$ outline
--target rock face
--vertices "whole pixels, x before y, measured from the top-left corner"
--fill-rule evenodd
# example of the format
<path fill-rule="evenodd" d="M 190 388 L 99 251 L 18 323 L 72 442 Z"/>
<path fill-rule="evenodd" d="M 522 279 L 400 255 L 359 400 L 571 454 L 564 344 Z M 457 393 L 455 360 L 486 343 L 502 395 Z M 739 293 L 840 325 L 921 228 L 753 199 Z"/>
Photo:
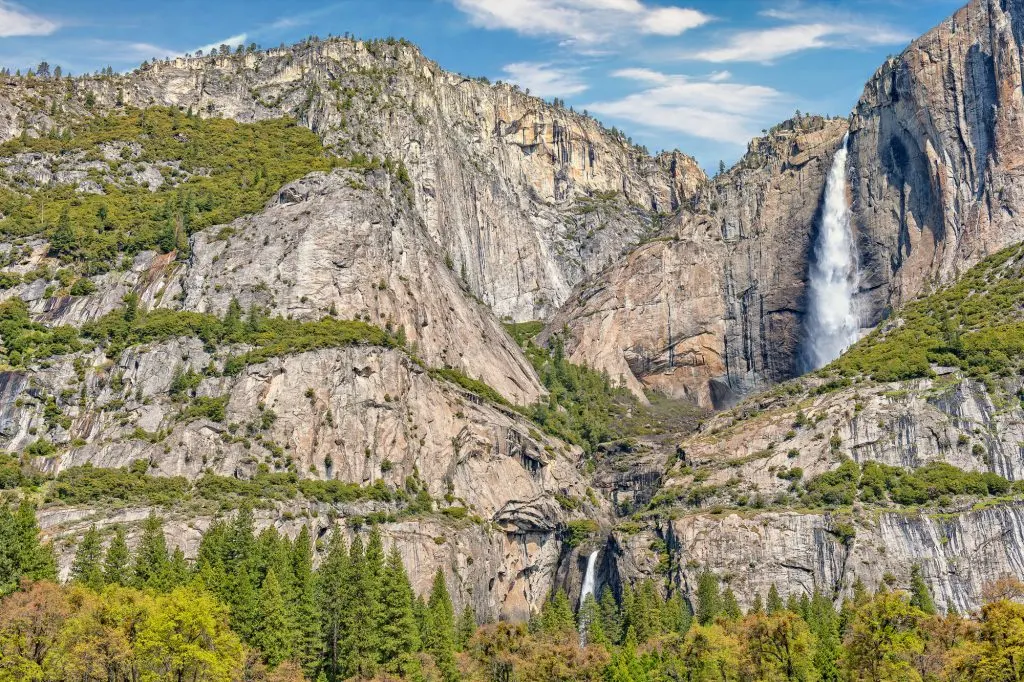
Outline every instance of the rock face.
<path fill-rule="evenodd" d="M 495 533 L 475 524 L 457 524 L 428 520 L 410 520 L 384 525 L 380 529 L 385 548 L 393 545 L 399 549 L 416 594 L 429 594 L 433 577 L 438 568 L 443 569 L 456 609 L 470 603 L 481 617 L 526 620 L 540 607 L 555 579 L 555 568 L 560 562 L 561 543 L 542 532 L 526 532 L 514 535 Z M 151 511 L 166 515 L 166 509 L 130 508 L 113 511 L 100 511 L 82 508 L 41 511 L 39 521 L 45 535 L 56 540 L 60 574 L 65 577 L 69 574 L 75 547 L 74 539 L 79 537 L 94 523 L 103 535 L 109 535 L 116 524 L 134 530 L 127 535 L 130 547 L 137 541 L 141 524 Z M 256 514 L 257 531 L 271 526 L 292 539 L 304 524 L 310 528 L 312 537 L 325 546 L 329 534 L 337 530 L 351 537 L 361 531 L 331 518 L 332 509 L 324 505 L 296 509 L 293 504 L 287 510 L 279 508 Z M 180 547 L 188 557 L 195 556 L 203 533 L 213 519 L 201 513 L 187 516 L 172 516 L 165 521 L 165 535 L 169 548 Z M 314 560 L 322 558 L 318 550 Z M 283 517 L 286 510 L 291 518 Z"/>
<path fill-rule="evenodd" d="M 933 518 L 923 515 L 889 513 L 855 524 L 855 537 L 845 541 L 836 533 L 834 520 L 830 516 L 789 512 L 764 512 L 754 515 L 733 513 L 688 515 L 657 527 L 657 532 L 617 537 L 606 551 L 622 555 L 614 579 L 620 581 L 654 576 L 659 559 L 649 548 L 654 540 L 667 539 L 674 577 L 689 594 L 695 594 L 699 574 L 707 568 L 727 581 L 743 607 L 748 608 L 758 594 L 763 600 L 774 583 L 780 593 L 811 594 L 816 588 L 829 595 L 851 595 L 853 582 L 858 578 L 870 589 L 876 588 L 887 573 L 896 579 L 897 587 L 909 588 L 911 566 L 918 564 L 940 611 L 954 606 L 961 613 L 973 611 L 981 603 L 984 586 L 1005 575 L 1020 575 L 1024 552 L 1024 508 L 1019 504 L 1007 504 L 951 517 Z"/>
<path fill-rule="evenodd" d="M 886 62 L 868 83 L 851 117 L 850 160 L 853 174 L 852 191 L 853 225 L 861 258 L 861 307 L 866 327 L 877 323 L 888 306 L 900 305 L 940 283 L 949 282 L 968 267 L 1001 247 L 1024 240 L 1024 230 L 1018 216 L 1024 201 L 1024 103 L 1021 54 L 1024 47 L 1024 4 L 1016 0 L 975 0 L 915 42 L 900 56 Z"/>
<path fill-rule="evenodd" d="M 89 92 L 96 109 L 115 108 L 118 102 L 139 106 L 164 105 L 245 122 L 292 114 L 342 154 L 365 154 L 402 161 L 412 180 L 415 209 L 430 236 L 475 293 L 500 315 L 526 321 L 546 317 L 567 297 L 572 286 L 619 255 L 651 230 L 653 217 L 689 202 L 706 179 L 694 160 L 677 152 L 653 157 L 592 119 L 528 96 L 507 85 L 494 85 L 445 72 L 405 42 L 365 42 L 336 39 L 254 54 L 158 62 L 124 77 L 56 83 L 50 97 L 77 115 L 90 115 L 83 102 Z M 38 104 L 40 94 L 12 82 L 0 85 L 0 114 L 8 112 L 0 141 L 28 130 L 37 135 L 57 125 Z"/>
<path fill-rule="evenodd" d="M 799 349 L 807 263 L 826 177 L 847 126 L 845 121 L 809 117 L 778 126 L 767 137 L 754 140 L 739 166 L 716 180 L 701 198 L 700 211 L 681 213 L 668 229 L 583 284 L 547 327 L 550 333 L 568 328 L 567 345 L 573 360 L 603 369 L 638 393 L 645 387 L 691 398 L 703 406 L 725 406 L 742 394 L 794 376 Z"/>
<path fill-rule="evenodd" d="M 945 462 L 965 471 L 990 471 L 1011 480 L 1024 480 L 1024 410 L 1019 406 L 995 405 L 983 385 L 968 379 L 950 378 L 863 386 L 796 400 L 789 396 L 755 399 L 735 413 L 725 413 L 708 421 L 700 434 L 686 440 L 680 445 L 686 467 L 710 467 L 701 474 L 705 485 L 722 486 L 723 501 L 745 495 L 752 499 L 758 494 L 768 500 L 788 489 L 789 481 L 779 475 L 798 467 L 806 479 L 835 468 L 846 457 L 858 462 L 872 461 L 912 469 L 934 462 Z M 693 475 L 670 472 L 664 479 L 667 487 L 693 484 Z"/>

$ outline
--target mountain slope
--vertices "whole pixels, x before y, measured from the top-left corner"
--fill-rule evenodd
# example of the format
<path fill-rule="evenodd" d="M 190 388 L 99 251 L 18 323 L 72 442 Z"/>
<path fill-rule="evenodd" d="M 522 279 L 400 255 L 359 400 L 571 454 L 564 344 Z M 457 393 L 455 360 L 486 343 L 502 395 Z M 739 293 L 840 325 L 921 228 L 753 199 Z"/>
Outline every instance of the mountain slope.
<path fill-rule="evenodd" d="M 144 107 L 162 105 L 247 122 L 292 115 L 323 138 L 324 144 L 346 157 L 363 154 L 403 161 L 413 182 L 414 206 L 428 233 L 475 292 L 500 315 L 524 321 L 546 317 L 584 275 L 597 270 L 648 233 L 655 217 L 688 202 L 705 178 L 693 159 L 675 153 L 654 158 L 589 118 L 528 96 L 507 85 L 493 85 L 445 72 L 404 41 L 356 41 L 334 38 L 326 41 L 311 40 L 292 48 L 245 54 L 155 62 L 127 76 L 79 79 L 72 82 L 8 82 L 0 92 L 0 112 L 7 114 L 0 140 L 18 136 L 24 129 L 35 135 L 66 126 L 64 112 L 75 118 L 123 104 Z"/>
<path fill-rule="evenodd" d="M 1024 311 L 1019 293 L 1024 279 L 1024 246 L 1018 245 L 996 253 L 966 273 L 960 283 L 910 305 L 820 373 L 779 386 L 707 421 L 697 435 L 683 440 L 646 514 L 655 534 L 668 539 L 680 580 L 691 586 L 702 569 L 733 575 L 737 595 L 766 594 L 772 584 L 847 593 L 856 578 L 871 586 L 889 573 L 905 584 L 911 565 L 919 563 L 939 606 L 971 611 L 981 602 L 983 587 L 1006 574 L 1016 575 L 1024 547 L 1019 531 L 1024 475 L 1024 383 L 1019 367 Z M 639 537 L 619 536 L 627 555 L 651 536 L 642 533 Z M 706 537 L 726 538 L 725 542 L 707 543 Z"/>

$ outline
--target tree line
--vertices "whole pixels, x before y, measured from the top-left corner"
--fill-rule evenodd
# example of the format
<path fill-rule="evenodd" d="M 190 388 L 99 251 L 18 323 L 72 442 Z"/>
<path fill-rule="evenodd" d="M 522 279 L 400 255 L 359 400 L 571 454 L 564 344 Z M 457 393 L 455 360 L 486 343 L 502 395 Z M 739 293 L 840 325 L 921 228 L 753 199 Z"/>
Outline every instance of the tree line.
<path fill-rule="evenodd" d="M 203 535 L 195 561 L 188 562 L 179 548 L 169 551 L 159 517 L 146 518 L 133 552 L 122 528 L 104 545 L 98 530 L 91 527 L 79 541 L 67 585 L 59 586 L 52 547 L 41 542 L 33 507 L 25 501 L 15 509 L 0 504 L 0 646 L 0 681 L 174 682 L 332 682 L 345 679 L 521 682 L 536 680 L 623 682 L 850 682 L 861 681 L 972 682 L 1021 679 L 1024 644 L 1024 582 L 1007 577 L 985 588 L 986 604 L 975 614 L 939 613 L 918 567 L 912 569 L 909 590 L 898 590 L 890 574 L 872 592 L 858 580 L 838 608 L 830 595 L 818 591 L 783 597 L 773 584 L 766 595 L 755 594 L 745 612 L 731 587 L 710 572 L 700 573 L 690 594 L 647 580 L 587 597 L 575 615 L 566 592 L 556 591 L 527 623 L 498 622 L 481 625 L 469 605 L 457 615 L 442 572 L 436 572 L 428 598 L 415 595 L 399 552 L 386 550 L 376 527 L 348 542 L 337 532 L 328 538 L 319 567 L 313 568 L 314 539 L 304 527 L 292 541 L 271 528 L 256 533 L 252 512 L 245 506 L 231 519 L 215 520 Z"/>

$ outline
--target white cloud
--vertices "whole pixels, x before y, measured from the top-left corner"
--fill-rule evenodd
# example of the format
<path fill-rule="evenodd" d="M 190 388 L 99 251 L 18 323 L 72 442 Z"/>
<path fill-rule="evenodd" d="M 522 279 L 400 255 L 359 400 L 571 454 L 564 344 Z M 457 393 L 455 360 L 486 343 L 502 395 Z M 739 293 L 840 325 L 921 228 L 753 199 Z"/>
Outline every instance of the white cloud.
<path fill-rule="evenodd" d="M 664 74 L 646 69 L 624 69 L 613 72 L 613 76 L 632 79 L 644 84 L 647 88 L 616 100 L 595 102 L 585 105 L 589 111 L 653 128 L 681 133 L 725 143 L 744 145 L 761 127 L 754 115 L 761 119 L 781 114 L 784 96 L 778 90 L 764 86 L 722 82 L 721 78 L 695 79 L 687 76 Z"/>
<path fill-rule="evenodd" d="M 639 22 L 643 33 L 667 36 L 676 36 L 688 30 L 698 27 L 710 21 L 708 16 L 696 10 L 684 8 L 669 7 L 652 9 L 645 12 Z"/>
<path fill-rule="evenodd" d="M 722 70 L 713 72 L 708 76 L 708 80 L 712 82 L 721 82 L 729 80 L 733 75 L 727 70 Z"/>
<path fill-rule="evenodd" d="M 702 50 L 681 56 L 712 62 L 770 62 L 783 56 L 810 49 L 833 48 L 857 48 L 866 45 L 889 45 L 909 42 L 913 36 L 883 23 L 841 10 L 833 6 L 821 6 L 800 2 L 790 2 L 783 7 L 765 10 L 758 14 L 763 17 L 789 23 L 779 26 L 733 33 L 724 45 Z"/>
<path fill-rule="evenodd" d="M 29 36 L 43 36 L 50 35 L 59 28 L 59 24 L 41 16 L 33 14 L 17 5 L 0 0 L 0 37 Z"/>
<path fill-rule="evenodd" d="M 700 51 L 693 54 L 694 58 L 711 62 L 733 62 L 740 61 L 767 62 L 792 53 L 808 49 L 826 47 L 830 44 L 825 38 L 836 31 L 831 26 L 824 24 L 798 24 L 755 31 L 746 31 L 734 34 L 725 46 Z"/>
<path fill-rule="evenodd" d="M 670 76 L 647 68 L 626 68 L 614 71 L 610 74 L 614 77 L 651 83 L 664 83 L 670 80 Z"/>
<path fill-rule="evenodd" d="M 581 79 L 579 70 L 560 68 L 550 63 L 530 62 L 517 62 L 502 67 L 508 80 L 530 90 L 531 94 L 540 97 L 563 97 L 575 95 L 583 92 L 588 89 L 587 84 Z"/>
<path fill-rule="evenodd" d="M 194 54 L 200 50 L 204 53 L 208 53 L 214 48 L 218 48 L 222 45 L 227 45 L 233 48 L 244 44 L 247 39 L 247 33 L 243 33 L 229 37 L 223 40 L 196 48 L 193 52 Z"/>
<path fill-rule="evenodd" d="M 451 0 L 458 9 L 467 14 L 474 25 L 488 29 L 509 29 L 525 35 L 557 37 L 570 44 L 591 45 L 609 42 L 616 38 L 632 34 L 668 36 L 676 36 L 710 21 L 711 17 L 696 10 L 676 7 L 652 7 L 638 0 Z"/>

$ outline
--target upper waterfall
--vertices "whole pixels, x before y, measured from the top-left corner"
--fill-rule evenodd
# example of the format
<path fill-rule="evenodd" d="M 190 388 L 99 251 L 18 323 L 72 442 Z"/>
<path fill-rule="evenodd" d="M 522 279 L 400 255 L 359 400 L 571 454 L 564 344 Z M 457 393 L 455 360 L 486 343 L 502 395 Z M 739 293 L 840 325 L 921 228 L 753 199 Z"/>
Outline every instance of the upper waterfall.
<path fill-rule="evenodd" d="M 804 338 L 801 362 L 805 371 L 815 370 L 831 362 L 856 340 L 859 332 L 859 322 L 854 299 L 858 284 L 857 256 L 850 228 L 850 210 L 847 198 L 846 164 L 849 138 L 847 133 L 840 148 L 835 154 L 826 184 L 823 214 L 814 249 L 809 276 L 808 308 L 804 325 Z"/>

